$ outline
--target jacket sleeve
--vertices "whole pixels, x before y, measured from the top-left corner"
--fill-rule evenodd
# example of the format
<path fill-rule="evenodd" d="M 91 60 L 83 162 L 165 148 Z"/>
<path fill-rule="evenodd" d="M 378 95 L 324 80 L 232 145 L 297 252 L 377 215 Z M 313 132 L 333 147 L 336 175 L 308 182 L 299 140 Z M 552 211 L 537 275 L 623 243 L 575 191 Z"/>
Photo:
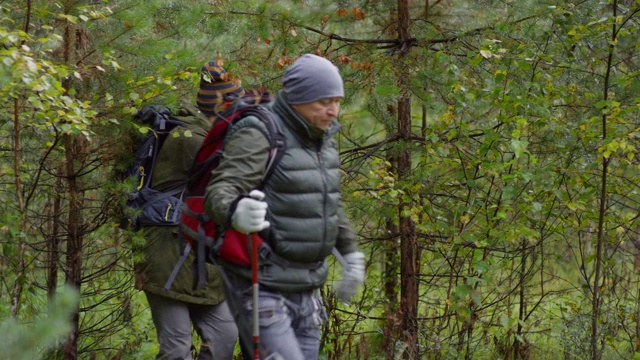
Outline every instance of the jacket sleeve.
<path fill-rule="evenodd" d="M 353 228 L 352 224 L 346 215 L 344 209 L 344 205 L 341 200 L 338 209 L 339 224 L 338 237 L 336 241 L 336 248 L 342 255 L 347 254 L 359 250 L 355 240 L 355 232 Z"/>
<path fill-rule="evenodd" d="M 224 153 L 217 168 L 212 171 L 212 176 L 205 193 L 205 208 L 209 216 L 219 225 L 229 228 L 228 220 L 231 214 L 229 212 L 236 199 L 242 195 L 247 194 L 258 186 L 264 176 L 270 148 L 268 140 L 262 132 L 254 128 L 246 127 L 235 132 L 228 138 L 224 149 Z"/>

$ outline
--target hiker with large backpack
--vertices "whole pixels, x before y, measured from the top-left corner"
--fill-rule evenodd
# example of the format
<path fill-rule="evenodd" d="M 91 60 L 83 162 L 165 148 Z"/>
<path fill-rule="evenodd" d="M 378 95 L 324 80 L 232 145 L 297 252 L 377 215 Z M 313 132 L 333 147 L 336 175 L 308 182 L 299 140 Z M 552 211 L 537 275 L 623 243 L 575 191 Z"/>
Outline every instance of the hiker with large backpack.
<path fill-rule="evenodd" d="M 217 166 L 213 170 L 204 195 L 204 209 L 218 227 L 218 239 L 224 241 L 211 253 L 226 275 L 229 304 L 235 314 L 244 348 L 249 348 L 252 341 L 259 341 L 260 358 L 306 360 L 318 358 L 321 327 L 327 317 L 319 290 L 327 281 L 328 267 L 326 259 L 332 252 L 344 260 L 342 279 L 336 290 L 337 296 L 347 303 L 365 279 L 364 255 L 358 250 L 353 229 L 344 212 L 340 190 L 339 154 L 333 138 L 340 126 L 336 119 L 344 93 L 343 82 L 338 70 L 329 60 L 309 53 L 296 60 L 286 71 L 283 78 L 283 88 L 272 103 L 264 105 L 273 115 L 270 121 L 280 122 L 284 145 L 283 151 L 274 164 L 272 133 L 258 116 L 248 116 L 232 126 L 224 142 L 224 150 Z M 246 256 L 230 257 L 222 251 L 228 240 L 225 234 L 233 231 L 244 235 L 244 246 L 255 267 L 243 260 Z M 257 320 L 259 326 L 252 331 L 245 325 Z"/>
<path fill-rule="evenodd" d="M 197 271 L 194 267 L 195 254 L 186 245 L 178 231 L 180 218 L 177 214 L 176 222 L 153 226 L 153 221 L 142 221 L 142 229 L 145 233 L 144 259 L 136 265 L 136 285 L 143 290 L 147 298 L 156 330 L 159 346 L 158 359 L 192 359 L 192 326 L 202 341 L 197 359 L 232 360 L 238 336 L 237 327 L 225 300 L 222 279 L 216 266 L 206 263 L 203 276 L 207 279 L 204 287 L 194 286 Z M 197 95 L 197 107 L 186 100 L 175 114 L 161 114 L 169 119 L 180 120 L 183 124 L 175 127 L 166 137 L 159 151 L 151 180 L 151 188 L 165 194 L 174 194 L 171 202 L 166 201 L 166 213 L 180 208 L 182 194 L 196 154 L 217 113 L 244 91 L 239 80 L 229 78 L 219 59 L 203 64 L 200 85 Z M 175 266 L 184 253 L 183 266 Z M 141 210 L 143 216 L 146 210 L 154 207 L 153 203 Z"/>

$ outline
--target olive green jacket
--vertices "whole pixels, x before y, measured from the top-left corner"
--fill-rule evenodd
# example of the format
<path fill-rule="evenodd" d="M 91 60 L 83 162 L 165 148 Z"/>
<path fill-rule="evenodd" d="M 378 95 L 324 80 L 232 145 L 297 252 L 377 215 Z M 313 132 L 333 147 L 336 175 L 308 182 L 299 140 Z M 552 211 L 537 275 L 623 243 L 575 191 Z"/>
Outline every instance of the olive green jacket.
<path fill-rule="evenodd" d="M 135 265 L 136 284 L 138 288 L 154 294 L 189 303 L 209 305 L 214 305 L 224 301 L 222 281 L 217 269 L 212 264 L 207 264 L 207 287 L 203 289 L 195 287 L 193 267 L 195 255 L 193 249 L 181 267 L 168 291 L 163 290 L 164 286 L 180 256 L 184 245 L 178 237 L 178 226 L 147 226 L 142 229 L 145 235 L 146 244 L 143 249 L 144 259 Z M 211 124 L 208 120 L 194 105 L 183 103 L 181 108 L 172 116 L 186 122 L 186 126 L 177 126 L 167 137 L 158 155 L 156 166 L 152 181 L 153 188 L 162 191 L 172 189 L 184 183 L 197 151 Z"/>
<path fill-rule="evenodd" d="M 291 292 L 305 291 L 321 287 L 327 279 L 328 268 L 325 260 L 334 247 L 343 255 L 357 250 L 354 231 L 344 212 L 341 200 L 339 158 L 333 137 L 340 127 L 336 121 L 327 132 L 310 124 L 286 103 L 285 95 L 280 91 L 277 100 L 269 107 L 281 118 L 286 142 L 284 154 L 264 187 L 268 206 L 267 219 L 272 225 L 268 230 L 269 243 L 273 251 L 286 261 L 307 265 L 318 264 L 316 268 L 262 266 L 259 275 L 260 283 L 275 290 Z M 212 172 L 212 177 L 205 194 L 205 208 L 216 223 L 228 228 L 235 204 L 239 197 L 258 187 L 264 176 L 270 147 L 263 133 L 266 129 L 262 127 L 262 131 L 255 129 L 262 125 L 256 118 L 248 117 L 235 124 L 228 136 L 224 154 L 219 166 Z M 246 279 L 251 279 L 248 268 L 226 263 L 224 267 Z"/>

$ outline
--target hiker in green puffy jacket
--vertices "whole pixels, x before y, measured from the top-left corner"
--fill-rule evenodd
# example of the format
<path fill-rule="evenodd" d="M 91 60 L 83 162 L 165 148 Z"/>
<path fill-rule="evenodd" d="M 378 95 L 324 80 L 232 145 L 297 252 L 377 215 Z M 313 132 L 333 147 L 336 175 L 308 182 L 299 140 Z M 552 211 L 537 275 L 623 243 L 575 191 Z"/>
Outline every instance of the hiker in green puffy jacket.
<path fill-rule="evenodd" d="M 159 347 L 157 358 L 168 359 L 192 359 L 192 325 L 202 341 L 197 359 L 232 360 L 237 339 L 238 331 L 224 297 L 222 280 L 216 268 L 210 264 L 206 265 L 206 288 L 195 287 L 193 265 L 195 256 L 192 251 L 173 280 L 168 290 L 163 290 L 184 248 L 177 236 L 179 226 L 147 226 L 144 230 L 147 241 L 144 251 L 144 260 L 136 265 L 136 286 L 145 292 L 156 328 Z M 184 102 L 173 116 L 186 122 L 186 126 L 178 126 L 171 132 L 178 132 L 179 136 L 168 135 L 159 153 L 152 181 L 153 188 L 162 191 L 167 191 L 183 184 L 197 152 L 215 116 L 216 111 L 223 105 L 225 95 L 238 95 L 244 92 L 239 81 L 225 81 L 225 71 L 213 61 L 204 65 L 197 99 L 198 107 Z"/>
<path fill-rule="evenodd" d="M 326 314 L 319 291 L 327 279 L 328 269 L 326 259 L 335 247 L 346 261 L 341 282 L 336 290 L 337 297 L 348 302 L 365 279 L 364 255 L 357 248 L 354 231 L 344 212 L 340 190 L 339 155 L 333 137 L 341 127 L 336 120 L 344 93 L 342 79 L 337 68 L 328 59 L 308 54 L 301 57 L 286 70 L 283 79 L 283 88 L 269 108 L 280 118 L 286 142 L 284 153 L 263 188 L 257 189 L 264 177 L 269 155 L 270 146 L 259 120 L 249 117 L 234 125 L 227 136 L 223 156 L 218 167 L 214 170 L 205 194 L 205 209 L 215 222 L 225 228 L 233 228 L 245 234 L 258 233 L 270 247 L 270 252 L 260 254 L 258 278 L 259 284 L 259 347 L 261 358 L 308 360 L 318 358 L 321 326 L 326 319 Z M 247 325 L 252 318 L 252 273 L 249 267 L 226 262 L 222 258 L 220 262 L 228 276 L 230 291 L 227 296 L 240 330 L 240 339 L 246 349 L 252 341 Z"/>

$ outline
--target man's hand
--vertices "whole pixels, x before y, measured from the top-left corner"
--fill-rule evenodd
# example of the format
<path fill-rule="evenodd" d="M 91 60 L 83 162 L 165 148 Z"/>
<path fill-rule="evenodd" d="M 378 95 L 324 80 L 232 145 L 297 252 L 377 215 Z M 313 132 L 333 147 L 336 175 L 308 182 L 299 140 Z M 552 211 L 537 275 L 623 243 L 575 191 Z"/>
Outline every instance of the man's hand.
<path fill-rule="evenodd" d="M 345 254 L 344 258 L 349 266 L 349 269 L 343 268 L 342 279 L 336 290 L 336 294 L 339 299 L 348 304 L 349 302 L 365 279 L 365 265 L 364 261 L 365 255 L 361 252 L 357 251 L 351 253 Z"/>
<path fill-rule="evenodd" d="M 245 234 L 258 232 L 267 228 L 271 225 L 265 218 L 268 205 L 263 201 L 265 194 L 257 189 L 250 192 L 249 197 L 242 198 L 237 204 L 236 209 L 231 218 L 232 227 L 238 231 Z"/>

